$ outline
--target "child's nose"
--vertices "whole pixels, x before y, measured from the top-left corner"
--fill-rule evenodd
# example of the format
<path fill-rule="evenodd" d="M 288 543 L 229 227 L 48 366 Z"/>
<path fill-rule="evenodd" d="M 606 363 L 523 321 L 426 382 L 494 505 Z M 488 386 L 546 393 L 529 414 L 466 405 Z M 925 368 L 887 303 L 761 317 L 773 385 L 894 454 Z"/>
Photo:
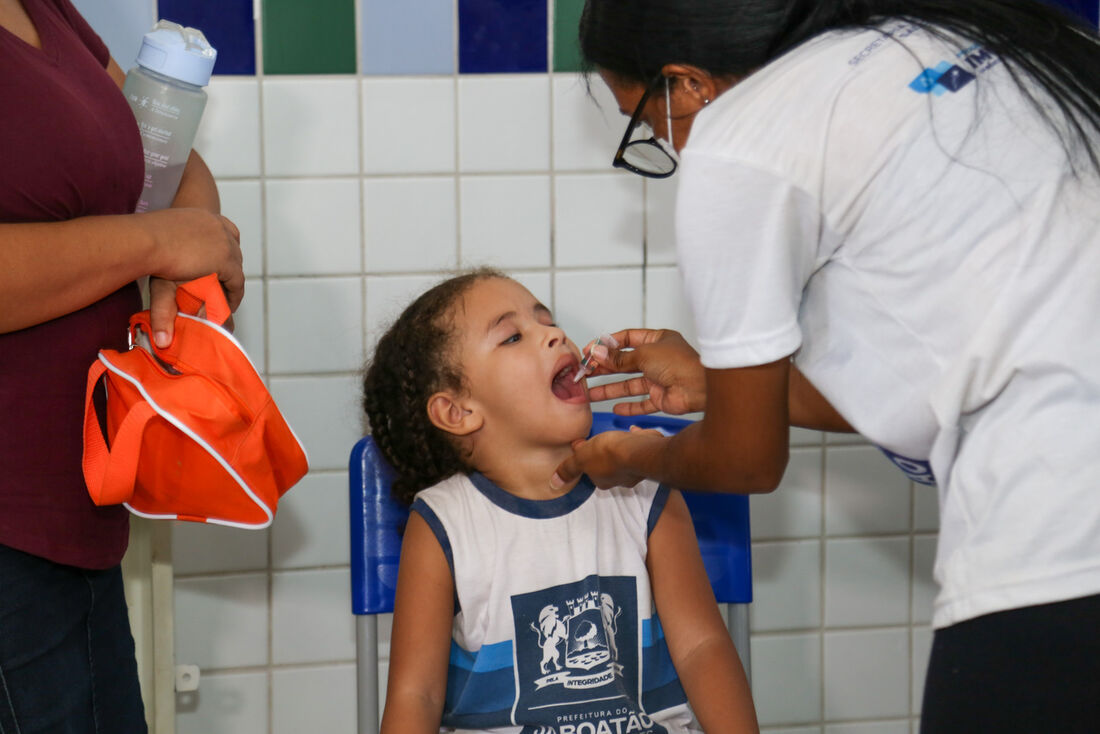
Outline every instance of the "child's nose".
<path fill-rule="evenodd" d="M 545 340 L 546 346 L 551 348 L 561 346 L 566 340 L 564 332 L 560 327 L 555 326 L 547 327 L 547 335 Z"/>

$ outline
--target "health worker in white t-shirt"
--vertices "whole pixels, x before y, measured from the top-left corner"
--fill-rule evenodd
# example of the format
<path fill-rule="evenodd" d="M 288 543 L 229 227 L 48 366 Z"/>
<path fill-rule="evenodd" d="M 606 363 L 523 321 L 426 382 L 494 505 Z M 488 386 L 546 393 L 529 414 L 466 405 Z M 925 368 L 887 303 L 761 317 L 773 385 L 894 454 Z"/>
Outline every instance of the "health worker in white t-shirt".
<path fill-rule="evenodd" d="M 956 3 L 915 0 L 587 0 L 579 27 L 582 54 L 631 120 L 613 164 L 647 176 L 679 175 L 676 222 L 678 262 L 697 328 L 698 353 L 676 332 L 635 329 L 616 333 L 623 350 L 596 346 L 597 374 L 642 373 L 626 381 L 591 388 L 592 400 L 645 395 L 615 408 L 623 414 L 704 412 L 702 420 L 672 438 L 651 431 L 604 433 L 577 445 L 550 484 L 587 474 L 600 486 L 629 485 L 644 477 L 687 489 L 735 492 L 772 491 L 787 464 L 789 426 L 859 431 L 916 482 L 938 486 L 941 517 L 936 563 L 935 633 L 922 709 L 922 732 L 1100 731 L 1100 46 L 1095 29 L 1048 4 L 1026 0 L 972 0 Z"/>

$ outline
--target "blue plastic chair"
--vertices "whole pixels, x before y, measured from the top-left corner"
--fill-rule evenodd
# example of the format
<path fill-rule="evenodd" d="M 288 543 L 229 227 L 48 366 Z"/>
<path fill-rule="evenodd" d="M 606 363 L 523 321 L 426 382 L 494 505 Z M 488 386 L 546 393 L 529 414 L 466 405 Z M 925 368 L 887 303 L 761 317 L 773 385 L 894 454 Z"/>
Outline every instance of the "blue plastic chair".
<path fill-rule="evenodd" d="M 352 449 L 349 466 L 352 612 L 356 615 L 359 734 L 378 734 L 380 716 L 377 615 L 393 611 L 402 533 L 409 511 L 392 498 L 390 490 L 393 473 L 369 435 L 359 440 Z M 697 533 L 706 571 L 719 604 L 728 604 L 727 624 L 746 671 L 750 673 L 748 605 L 752 600 L 752 589 L 748 497 L 741 495 L 683 492 Z M 686 420 L 659 416 L 622 417 L 609 413 L 595 412 L 593 418 L 592 434 L 610 430 L 627 430 L 633 425 L 674 433 L 690 423 Z"/>

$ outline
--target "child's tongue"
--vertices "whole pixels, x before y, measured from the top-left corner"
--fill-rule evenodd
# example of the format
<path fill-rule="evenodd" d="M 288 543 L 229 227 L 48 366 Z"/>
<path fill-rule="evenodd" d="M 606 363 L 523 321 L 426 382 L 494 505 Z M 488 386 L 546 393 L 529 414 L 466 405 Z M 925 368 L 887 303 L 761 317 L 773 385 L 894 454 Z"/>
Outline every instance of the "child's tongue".
<path fill-rule="evenodd" d="M 583 388 L 579 382 L 573 382 L 573 370 L 568 370 L 557 375 L 552 382 L 551 388 L 554 395 L 561 400 L 569 400 L 577 397 L 583 394 Z"/>

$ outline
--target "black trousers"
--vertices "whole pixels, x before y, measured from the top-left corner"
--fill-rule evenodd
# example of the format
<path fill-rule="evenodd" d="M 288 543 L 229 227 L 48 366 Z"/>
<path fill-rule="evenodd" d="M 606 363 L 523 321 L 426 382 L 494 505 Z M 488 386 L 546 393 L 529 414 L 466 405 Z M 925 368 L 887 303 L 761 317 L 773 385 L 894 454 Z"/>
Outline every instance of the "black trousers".
<path fill-rule="evenodd" d="M 922 706 L 921 734 L 1003 734 L 1011 732 L 1034 734 L 1100 734 L 1100 595 L 1071 600 L 1000 612 L 968 620 L 935 632 Z"/>

